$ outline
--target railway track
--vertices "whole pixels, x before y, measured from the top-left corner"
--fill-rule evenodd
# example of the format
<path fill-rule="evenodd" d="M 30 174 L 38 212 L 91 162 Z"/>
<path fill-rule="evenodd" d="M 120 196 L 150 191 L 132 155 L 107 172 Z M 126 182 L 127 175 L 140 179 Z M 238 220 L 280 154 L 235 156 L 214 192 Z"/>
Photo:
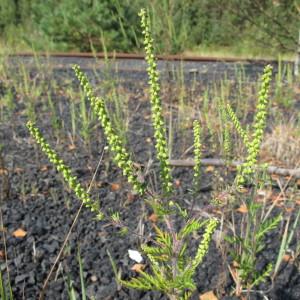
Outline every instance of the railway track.
<path fill-rule="evenodd" d="M 160 71 L 162 79 L 175 80 L 184 75 L 185 82 L 191 82 L 191 80 L 203 81 L 204 82 L 222 79 L 225 75 L 227 79 L 233 79 L 237 77 L 238 72 L 243 72 L 244 77 L 251 81 L 255 81 L 262 72 L 265 64 L 273 64 L 275 74 L 277 70 L 278 62 L 274 60 L 250 59 L 219 57 L 186 56 L 184 55 L 158 55 L 158 70 Z M 121 78 L 131 79 L 146 78 L 146 73 L 147 65 L 142 54 L 126 53 L 76 53 L 78 52 L 66 53 L 61 52 L 51 53 L 41 52 L 39 53 L 22 52 L 14 54 L 8 56 L 12 66 L 18 66 L 18 62 L 22 63 L 31 68 L 36 68 L 37 64 L 48 66 L 54 70 L 63 71 L 71 68 L 76 63 L 86 70 L 96 70 L 100 72 L 109 70 L 110 73 Z M 286 61 L 282 64 L 292 65 L 292 61 Z"/>
<path fill-rule="evenodd" d="M 72 52 L 68 53 L 62 52 L 56 52 L 52 53 L 44 52 L 35 53 L 29 52 L 20 52 L 8 56 L 15 57 L 35 57 L 33 56 L 42 57 L 55 57 L 66 58 L 70 57 L 75 58 L 106 59 L 125 59 L 144 60 L 144 55 L 135 53 L 106 53 L 102 52 L 98 53 L 78 52 Z M 278 60 L 266 59 L 251 59 L 231 57 L 221 57 L 199 56 L 189 56 L 179 54 L 181 55 L 158 55 L 156 56 L 158 60 L 167 61 L 173 61 L 196 62 L 231 62 L 254 63 L 260 63 L 265 64 L 267 63 L 276 64 Z M 291 61 L 285 61 L 291 63 Z"/>

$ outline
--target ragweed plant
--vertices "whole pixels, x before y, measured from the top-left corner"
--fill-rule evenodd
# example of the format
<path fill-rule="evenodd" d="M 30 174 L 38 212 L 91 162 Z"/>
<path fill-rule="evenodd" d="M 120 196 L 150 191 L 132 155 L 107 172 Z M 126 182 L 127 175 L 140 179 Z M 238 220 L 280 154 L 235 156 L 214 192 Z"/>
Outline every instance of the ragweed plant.
<path fill-rule="evenodd" d="M 227 113 L 228 115 L 236 129 L 238 133 L 242 139 L 245 145 L 247 146 L 249 142 L 248 139 L 248 135 L 246 131 L 246 130 L 243 129 L 242 126 L 235 113 L 229 104 L 228 103 L 226 107 Z"/>
<path fill-rule="evenodd" d="M 218 224 L 218 220 L 214 218 L 202 221 L 198 215 L 189 217 L 187 211 L 174 201 L 170 201 L 170 194 L 172 190 L 172 180 L 167 147 L 166 132 L 162 110 L 162 104 L 159 94 L 160 88 L 157 67 L 153 49 L 153 40 L 150 33 L 150 22 L 145 10 L 140 10 L 141 24 L 143 29 L 150 88 L 150 95 L 152 110 L 152 118 L 156 148 L 156 155 L 160 163 L 160 173 L 162 181 L 162 194 L 160 195 L 150 190 L 136 170 L 128 152 L 125 148 L 123 141 L 110 119 L 104 99 L 95 96 L 87 77 L 78 66 L 72 67 L 90 103 L 94 113 L 98 118 L 102 126 L 110 150 L 116 164 L 122 171 L 127 180 L 140 195 L 146 194 L 150 197 L 146 200 L 158 218 L 157 222 L 162 222 L 161 228 L 154 224 L 155 234 L 152 245 L 146 244 L 140 246 L 149 259 L 152 273 L 141 271 L 139 277 L 126 281 L 117 277 L 121 284 L 127 287 L 145 290 L 158 290 L 168 295 L 170 299 L 188 299 L 196 287 L 193 278 L 197 268 L 202 262 L 204 257 L 207 253 L 215 229 Z M 52 163 L 63 176 L 79 199 L 102 219 L 106 217 L 96 202 L 92 201 L 89 195 L 79 183 L 76 177 L 72 176 L 70 170 L 46 142 L 38 128 L 32 122 L 28 122 L 27 126 L 32 136 Z M 195 170 L 194 178 L 199 182 L 200 172 L 201 145 L 200 140 L 200 125 L 195 123 L 195 154 L 198 164 Z M 188 250 L 188 246 L 193 234 L 203 228 L 204 232 L 203 237 L 198 246 L 194 258 Z M 114 212 L 108 220 L 116 226 L 123 226 L 119 212 Z M 177 232 L 175 225 L 177 220 L 176 216 L 182 217 L 182 228 Z"/>
<path fill-rule="evenodd" d="M 128 282 L 123 280 L 119 279 L 124 286 L 147 290 L 157 290 L 166 293 L 172 299 L 188 299 L 196 287 L 192 279 L 195 273 L 196 269 L 202 261 L 208 250 L 212 235 L 218 223 L 214 218 L 202 222 L 198 219 L 187 220 L 185 226 L 176 234 L 173 222 L 170 217 L 175 211 L 179 211 L 179 215 L 187 219 L 187 212 L 176 203 L 170 200 L 167 206 L 162 206 L 160 202 L 154 199 L 149 202 L 153 209 L 165 222 L 168 231 L 163 231 L 156 226 L 156 230 L 155 247 L 146 245 L 141 246 L 150 261 L 153 275 L 141 271 L 140 278 L 135 278 Z M 114 158 L 118 166 L 122 169 L 128 180 L 139 193 L 144 192 L 145 186 L 137 180 L 133 166 L 128 154 L 122 146 L 119 137 L 115 133 L 109 120 L 105 106 L 103 101 L 92 94 L 92 90 L 85 75 L 80 71 L 79 67 L 75 66 L 74 70 L 90 100 L 94 110 L 101 122 L 109 145 L 114 154 Z M 103 219 L 104 215 L 100 209 L 98 202 L 92 201 L 89 195 L 80 184 L 75 176 L 71 176 L 71 171 L 58 156 L 46 141 L 37 127 L 30 121 L 26 124 L 31 135 L 39 145 L 50 161 L 63 176 L 66 181 L 79 199 L 92 211 L 96 213 L 99 220 Z M 204 226 L 206 226 L 203 238 L 198 247 L 196 254 L 194 258 L 187 257 L 186 252 L 188 243 L 188 239 L 192 233 L 198 230 Z M 111 220 L 117 224 L 121 224 L 119 212 L 111 215 Z"/>
<path fill-rule="evenodd" d="M 155 141 L 155 145 L 157 153 L 157 157 L 160 162 L 161 173 L 161 177 L 163 185 L 164 191 L 169 194 L 172 190 L 172 181 L 170 167 L 168 161 L 168 153 L 165 124 L 163 116 L 162 111 L 161 99 L 159 93 L 160 93 L 159 76 L 157 68 L 157 63 L 154 54 L 153 39 L 151 35 L 150 28 L 150 19 L 147 15 L 145 9 L 142 9 L 139 14 L 141 21 L 141 26 L 143 30 L 144 41 L 144 45 L 146 57 L 145 58 L 147 62 L 148 66 L 147 70 L 149 78 L 151 107 Z"/>
<path fill-rule="evenodd" d="M 262 142 L 266 124 L 268 100 L 268 95 L 272 73 L 272 67 L 267 65 L 262 76 L 258 100 L 256 106 L 256 112 L 252 126 L 252 135 L 243 129 L 236 115 L 228 103 L 226 109 L 228 115 L 244 143 L 247 153 L 246 160 L 239 166 L 236 181 L 238 189 L 237 191 L 241 193 L 240 187 L 250 181 L 252 188 L 249 195 L 238 193 L 236 195 L 244 206 L 245 214 L 238 230 L 234 229 L 234 219 L 232 223 L 233 236 L 227 236 L 226 240 L 231 244 L 232 248 L 231 255 L 234 261 L 233 265 L 229 267 L 232 276 L 236 284 L 236 293 L 239 297 L 245 287 L 248 293 L 256 286 L 267 279 L 271 274 L 274 267 L 270 261 L 262 270 L 257 270 L 258 256 L 265 247 L 265 238 L 268 233 L 276 228 L 283 218 L 280 214 L 272 218 L 264 218 L 262 204 L 256 202 L 258 178 L 253 176 L 257 167 L 258 156 Z M 264 185 L 267 180 L 263 180 Z"/>
<path fill-rule="evenodd" d="M 273 272 L 274 266 L 272 262 L 267 263 L 263 269 L 257 271 L 258 257 L 259 255 L 265 247 L 265 238 L 268 233 L 276 228 L 282 219 L 281 213 L 273 218 L 269 218 L 261 220 L 260 215 L 262 205 L 252 201 L 247 206 L 248 211 L 242 221 L 240 233 L 236 232 L 235 231 L 232 237 L 227 236 L 226 239 L 232 246 L 231 255 L 235 263 L 230 268 L 231 274 L 236 284 L 236 295 L 240 295 L 243 289 L 247 288 L 247 291 L 251 291 L 255 287 L 272 275 L 270 274 Z"/>
<path fill-rule="evenodd" d="M 27 122 L 27 127 L 31 135 L 34 139 L 36 143 L 40 145 L 41 150 L 45 153 L 51 163 L 56 167 L 57 171 L 61 173 L 64 179 L 68 184 L 71 190 L 73 190 L 76 195 L 84 204 L 87 207 L 93 212 L 96 213 L 97 219 L 101 220 L 103 218 L 103 214 L 100 209 L 99 203 L 92 200 L 90 196 L 86 191 L 84 187 L 80 184 L 76 176 L 72 176 L 70 168 L 66 166 L 62 159 L 61 160 L 55 151 L 54 151 L 46 141 L 39 129 L 35 125 L 35 124 L 30 121 Z"/>
<path fill-rule="evenodd" d="M 132 184 L 134 189 L 139 193 L 143 194 L 145 190 L 145 186 L 144 183 L 139 181 L 136 173 L 134 169 L 133 163 L 128 152 L 125 148 L 123 144 L 122 140 L 113 127 L 108 115 L 105 105 L 104 100 L 95 96 L 92 89 L 90 84 L 85 74 L 80 70 L 79 66 L 75 65 L 73 68 L 78 79 L 86 94 L 90 101 L 92 107 L 95 113 L 100 121 L 104 131 L 109 147 L 113 154 L 113 158 L 119 168 L 123 170 L 123 175 L 127 177 L 128 182 Z"/>
<path fill-rule="evenodd" d="M 188 220 L 187 212 L 181 208 L 179 204 L 169 201 L 168 203 L 162 202 L 159 196 L 155 196 L 147 202 L 160 219 L 164 221 L 167 231 L 162 230 L 157 226 L 155 226 L 156 236 L 154 240 L 155 246 L 142 245 L 142 249 L 147 256 L 151 264 L 152 274 L 141 271 L 139 278 L 135 278 L 129 281 L 119 280 L 124 286 L 145 290 L 157 290 L 166 294 L 172 299 L 188 299 L 189 296 L 196 287 L 192 279 L 197 268 L 202 261 L 207 251 L 214 231 L 218 223 L 217 219 L 212 219 L 202 222 L 198 219 L 194 219 Z M 140 14 L 144 37 L 144 41 L 146 52 L 146 60 L 148 64 L 148 70 L 150 89 L 150 97 L 152 109 L 152 118 L 154 130 L 154 135 L 156 143 L 156 154 L 160 164 L 160 170 L 163 187 L 163 195 L 169 195 L 172 190 L 172 181 L 168 157 L 165 126 L 163 117 L 161 100 L 159 94 L 160 90 L 157 67 L 154 55 L 153 46 L 153 40 L 150 33 L 150 27 L 149 18 L 143 9 Z M 101 123 L 110 148 L 114 154 L 114 158 L 118 166 L 122 169 L 128 180 L 141 194 L 146 191 L 146 187 L 140 183 L 134 173 L 133 163 L 131 162 L 127 153 L 111 123 L 103 100 L 94 96 L 92 89 L 87 78 L 81 71 L 78 66 L 74 66 L 74 71 L 91 103 L 91 105 L 99 119 Z M 187 258 L 186 252 L 189 238 L 192 233 L 198 230 L 205 225 L 205 233 L 194 258 Z M 186 225 L 177 233 L 175 230 L 173 217 L 176 212 L 186 220 Z M 200 161 L 200 125 L 195 135 L 195 145 L 198 150 L 196 156 Z M 200 173 L 199 164 L 195 171 L 195 176 L 199 181 Z M 115 214 L 116 218 L 115 222 L 119 223 L 120 218 L 120 214 Z M 155 195 L 151 192 L 147 194 Z"/>
<path fill-rule="evenodd" d="M 139 270 L 139 276 L 127 281 L 117 275 L 118 281 L 126 287 L 144 290 L 155 290 L 165 293 L 171 299 L 189 299 L 196 287 L 193 278 L 197 268 L 202 262 L 208 251 L 212 236 L 218 224 L 218 219 L 212 218 L 203 221 L 197 214 L 189 216 L 186 209 L 182 208 L 174 199 L 170 201 L 170 194 L 172 190 L 172 180 L 169 162 L 165 123 L 162 111 L 162 105 L 160 95 L 159 74 L 157 68 L 150 28 L 150 22 L 145 10 L 141 10 L 140 15 L 143 32 L 150 89 L 150 96 L 156 151 L 156 155 L 160 163 L 160 172 L 163 190 L 161 196 L 151 191 L 135 168 L 129 153 L 126 149 L 123 140 L 110 119 L 104 99 L 95 96 L 87 77 L 78 66 L 72 67 L 91 105 L 93 111 L 100 121 L 110 150 L 115 163 L 122 171 L 127 180 L 139 194 L 150 196 L 146 200 L 157 217 L 157 222 L 154 226 L 155 236 L 149 243 L 142 244 L 141 248 L 149 261 L 150 271 Z M 233 256 L 237 265 L 232 271 L 233 276 L 241 287 L 245 286 L 249 289 L 266 279 L 270 274 L 273 267 L 269 263 L 262 272 L 256 270 L 257 256 L 264 248 L 264 238 L 268 232 L 274 229 L 281 220 L 280 216 L 262 221 L 257 218 L 259 206 L 249 200 L 247 204 L 248 213 L 245 227 L 238 233 L 234 234 L 231 240 L 234 246 Z M 236 115 L 229 105 L 226 106 L 227 117 L 225 114 L 225 106 L 222 107 L 221 116 L 222 121 L 231 119 L 246 146 L 247 157 L 238 174 L 238 183 L 242 184 L 245 178 L 251 176 L 254 171 L 266 122 L 267 98 L 271 75 L 271 67 L 267 65 L 262 80 L 262 85 L 257 106 L 257 113 L 254 120 L 252 137 L 243 129 Z M 46 141 L 37 127 L 31 121 L 26 124 L 30 133 L 51 162 L 61 174 L 79 199 L 90 209 L 95 212 L 99 220 L 103 220 L 105 215 L 100 208 L 99 203 L 92 200 L 89 194 L 80 184 L 77 179 Z M 199 123 L 195 121 L 194 126 L 195 165 L 194 172 L 194 184 L 199 185 L 201 161 L 201 140 Z M 204 231 L 203 237 L 193 255 L 188 247 L 193 235 L 200 230 Z M 109 219 L 112 224 L 119 227 L 123 226 L 119 212 L 114 212 Z M 230 147 L 229 130 L 224 132 L 225 152 L 229 156 Z M 177 231 L 178 217 L 181 217 L 181 226 Z"/>
<path fill-rule="evenodd" d="M 156 290 L 167 294 L 170 299 L 188 299 L 196 288 L 193 277 L 197 268 L 207 253 L 212 237 L 212 235 L 219 221 L 213 218 L 202 222 L 197 218 L 188 219 L 187 211 L 182 209 L 179 204 L 169 201 L 168 206 L 161 202 L 159 198 L 148 201 L 157 216 L 164 220 L 167 230 L 166 232 L 155 225 L 156 237 L 154 241 L 155 246 L 143 245 L 141 248 L 148 258 L 150 262 L 152 274 L 140 270 L 140 276 L 127 281 L 118 278 L 121 284 L 127 287 L 144 290 Z M 153 41 L 150 31 L 150 22 L 145 10 L 141 10 L 140 14 L 144 37 L 144 42 L 146 53 L 146 59 L 149 65 L 148 70 L 150 89 L 150 93 L 152 108 L 152 117 L 156 142 L 157 157 L 160 161 L 161 169 L 161 177 L 165 194 L 169 194 L 172 190 L 172 185 L 169 165 L 167 160 L 168 156 L 161 102 L 159 95 L 159 88 L 157 68 L 153 51 Z M 202 226 L 206 226 L 203 238 L 198 247 L 195 257 L 193 258 L 187 256 L 188 242 L 192 233 L 199 230 Z M 194 171 L 195 184 L 199 182 L 200 172 L 201 147 L 200 136 L 200 126 L 198 122 L 195 122 L 195 155 L 198 163 Z M 173 214 L 178 212 L 181 217 L 187 221 L 179 232 L 175 232 Z"/>
<path fill-rule="evenodd" d="M 268 96 L 272 74 L 272 65 L 267 65 L 264 70 L 261 80 L 261 87 L 259 93 L 258 101 L 256 107 L 257 111 L 255 115 L 254 121 L 252 125 L 252 132 L 251 136 L 243 129 L 236 115 L 228 103 L 227 106 L 227 110 L 228 114 L 232 121 L 237 131 L 241 137 L 245 145 L 247 151 L 247 155 L 246 160 L 238 169 L 238 174 L 236 180 L 238 186 L 243 185 L 254 173 L 255 167 L 257 163 L 259 151 L 261 146 L 266 123 L 268 103 L 269 103 Z"/>
<path fill-rule="evenodd" d="M 268 100 L 268 96 L 272 74 L 272 67 L 269 65 L 267 65 L 264 70 L 261 80 L 261 88 L 259 92 L 258 102 L 256 106 L 257 110 L 254 121 L 253 126 L 252 124 L 253 132 L 251 138 L 251 142 L 247 146 L 248 155 L 245 163 L 241 167 L 241 175 L 238 179 L 238 183 L 244 183 L 244 176 L 251 176 L 254 172 L 254 167 L 257 163 L 258 156 L 260 148 L 262 143 L 264 131 L 266 126 Z"/>
<path fill-rule="evenodd" d="M 232 153 L 232 142 L 230 134 L 230 128 L 229 117 L 227 113 L 226 112 L 226 108 L 223 99 L 220 99 L 218 104 L 218 108 L 220 116 L 220 119 L 222 123 L 222 139 L 224 151 L 224 155 L 227 162 L 231 159 Z"/>
<path fill-rule="evenodd" d="M 195 120 L 193 123 L 194 141 L 194 153 L 195 161 L 194 172 L 194 176 L 193 181 L 194 189 L 196 192 L 199 188 L 200 184 L 199 179 L 200 181 L 201 171 L 201 131 L 199 121 Z"/>
<path fill-rule="evenodd" d="M 169 299 L 188 299 L 196 288 L 193 278 L 197 267 L 202 263 L 204 257 L 207 253 L 211 239 L 218 222 L 216 219 L 212 218 L 210 220 L 201 222 L 195 218 L 191 220 L 174 236 L 168 232 L 163 231 L 155 225 L 156 237 L 155 241 L 157 245 L 154 246 L 142 245 L 142 250 L 147 256 L 151 264 L 152 275 L 140 270 L 140 276 L 129 281 L 125 281 L 119 278 L 120 283 L 127 287 L 143 290 L 153 290 L 160 291 L 168 295 Z M 187 238 L 192 233 L 197 231 L 206 224 L 206 226 L 203 238 L 198 247 L 197 252 L 194 258 L 188 257 L 186 251 L 188 247 Z"/>

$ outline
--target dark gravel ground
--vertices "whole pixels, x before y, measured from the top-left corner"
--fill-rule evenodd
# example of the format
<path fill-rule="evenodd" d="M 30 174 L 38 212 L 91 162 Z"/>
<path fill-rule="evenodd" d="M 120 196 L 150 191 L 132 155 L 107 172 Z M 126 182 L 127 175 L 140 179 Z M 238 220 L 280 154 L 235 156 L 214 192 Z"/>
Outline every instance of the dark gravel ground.
<path fill-rule="evenodd" d="M 213 81 L 221 79 L 226 75 L 228 79 L 237 79 L 237 74 L 242 73 L 252 80 L 256 80 L 261 73 L 264 67 L 267 63 L 260 62 L 252 63 L 243 61 L 234 63 L 233 62 L 217 61 L 198 62 L 186 61 L 167 61 L 159 60 L 157 64 L 162 79 L 170 78 L 177 79 L 181 76 L 182 71 L 188 84 L 194 77 L 198 82 Z M 144 60 L 136 59 L 125 59 L 105 61 L 105 60 L 89 58 L 67 57 L 41 57 L 37 59 L 34 57 L 10 57 L 9 60 L 11 65 L 18 65 L 20 62 L 31 68 L 37 66 L 37 60 L 40 66 L 42 66 L 64 71 L 71 68 L 73 64 L 78 64 L 84 69 L 102 71 L 106 69 L 110 70 L 112 75 L 122 78 L 135 78 L 139 80 L 145 79 L 146 75 L 147 64 Z M 272 63 L 274 69 L 274 73 L 276 73 L 278 68 L 278 64 Z M 292 63 L 282 62 L 282 69 Z"/>
<path fill-rule="evenodd" d="M 4 157 L 10 174 L 11 190 L 9 199 L 1 204 L 4 226 L 7 232 L 7 256 L 13 290 L 16 299 L 37 299 L 43 283 L 57 255 L 79 207 L 80 203 L 64 185 L 60 177 L 30 138 L 25 127 L 24 103 L 18 100 L 11 122 L 0 123 L 0 140 L 4 148 Z M 167 299 L 158 292 L 141 292 L 118 287 L 116 283 L 107 252 L 110 252 L 124 278 L 135 275 L 130 269 L 134 263 L 128 256 L 128 249 L 138 249 L 141 239 L 134 234 L 120 235 L 117 229 L 104 222 L 98 222 L 93 219 L 93 214 L 86 209 L 83 209 L 63 255 L 46 291 L 46 299 L 68 299 L 66 281 L 68 275 L 74 282 L 75 289 L 80 295 L 79 266 L 76 256 L 79 250 L 83 263 L 85 284 L 88 296 L 97 299 Z M 151 213 L 144 205 L 144 201 L 131 193 L 120 172 L 112 163 L 108 153 L 105 153 L 103 162 L 97 174 L 92 194 L 100 202 L 105 211 L 120 211 L 122 220 L 136 233 L 143 226 L 145 237 L 149 237 L 151 225 L 147 218 Z M 87 185 L 91 179 L 105 144 L 104 137 L 99 128 L 93 129 L 90 145 L 86 145 L 81 139 L 75 140 L 75 149 L 68 148 L 70 141 L 66 133 L 70 127 L 70 116 L 68 102 L 63 95 L 55 95 L 55 105 L 61 105 L 60 117 L 65 121 L 65 129 L 58 139 L 52 132 L 48 112 L 42 105 L 37 107 L 38 123 L 46 137 L 76 174 L 82 183 Z M 122 87 L 129 96 L 130 123 L 129 127 L 128 142 L 136 162 L 145 162 L 154 157 L 154 148 L 152 140 L 152 130 L 148 117 L 150 113 L 144 68 L 144 63 L 135 63 L 136 72 L 131 72 L 127 66 L 135 62 L 124 63 L 123 70 L 118 72 Z M 236 299 L 229 296 L 234 285 L 219 248 L 212 241 L 208 255 L 199 269 L 195 280 L 198 290 L 192 299 L 198 299 L 200 294 L 213 289 L 220 299 Z M 281 300 L 300 300 L 300 287 L 299 260 L 292 263 L 283 263 L 272 287 L 269 281 L 259 286 L 258 290 L 270 291 L 266 293 L 268 299 Z M 206 84 L 216 79 L 223 72 L 228 72 L 228 76 L 234 78 L 237 64 L 205 63 L 200 66 L 191 63 L 185 65 L 185 78 L 187 82 L 196 76 L 196 81 Z M 258 268 L 263 268 L 268 261 L 275 261 L 280 241 L 278 237 L 283 230 L 284 221 L 277 231 L 271 233 L 267 236 L 265 249 L 260 257 Z M 180 179 L 180 186 L 176 188 L 175 200 L 186 205 L 185 200 L 189 200 L 188 190 L 192 177 L 191 171 L 183 168 L 173 169 L 174 180 Z M 63 88 L 66 86 L 65 80 L 72 78 L 73 84 L 77 85 L 71 70 L 62 66 L 57 66 L 53 74 Z M 182 137 L 175 130 L 173 157 L 179 157 L 182 153 Z M 196 204 L 203 209 L 209 205 L 210 191 L 197 195 Z M 246 65 L 244 69 L 250 78 L 256 79 L 263 66 L 250 66 Z M 211 174 L 203 172 L 202 185 L 205 186 L 214 181 Z M 24 229 L 28 234 L 22 238 L 16 238 L 11 234 L 18 228 Z M 192 144 L 191 129 L 187 129 L 184 139 L 187 146 Z M 2 255 L 0 262 L 1 270 L 5 272 L 6 266 Z M 250 299 L 264 299 L 261 294 L 253 294 Z M 66 64 L 79 63 L 86 67 L 85 62 L 76 60 Z M 112 189 L 112 183 L 119 183 L 120 189 Z M 290 249 L 295 249 L 297 239 L 293 239 Z M 190 244 L 190 250 L 195 251 L 197 243 Z M 210 150 L 206 150 L 204 156 L 211 156 Z M 3 239 L 1 239 L 0 248 L 3 252 Z M 171 80 L 166 71 L 163 76 Z M 157 170 L 157 166 L 154 162 L 153 170 Z M 163 73 L 164 68 L 161 62 L 160 67 Z M 92 71 L 87 74 L 92 78 Z M 64 63 L 58 60 L 57 65 Z M 195 67 L 201 71 L 195 72 Z"/>

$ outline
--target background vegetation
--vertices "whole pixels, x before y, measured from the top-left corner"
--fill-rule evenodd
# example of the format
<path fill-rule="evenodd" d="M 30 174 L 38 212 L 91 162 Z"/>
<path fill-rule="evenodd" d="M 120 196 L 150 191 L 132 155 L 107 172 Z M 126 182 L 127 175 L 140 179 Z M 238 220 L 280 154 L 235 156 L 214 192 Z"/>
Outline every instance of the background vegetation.
<path fill-rule="evenodd" d="M 46 1 L 38 0 L 0 0 L 0 36 L 1 44 L 6 46 L 12 51 L 33 50 L 66 51 L 101 51 L 105 50 L 110 51 L 138 52 L 141 48 L 141 32 L 136 30 L 138 22 L 137 14 L 141 7 L 147 7 L 151 15 L 153 27 L 152 31 L 157 41 L 162 41 L 157 46 L 159 53 L 179 53 L 190 51 L 196 53 L 217 51 L 228 52 L 237 55 L 264 55 L 275 56 L 279 53 L 292 53 L 297 49 L 298 33 L 300 26 L 300 20 L 299 16 L 300 0 L 188 0 L 184 1 L 176 0 L 53 0 Z"/>

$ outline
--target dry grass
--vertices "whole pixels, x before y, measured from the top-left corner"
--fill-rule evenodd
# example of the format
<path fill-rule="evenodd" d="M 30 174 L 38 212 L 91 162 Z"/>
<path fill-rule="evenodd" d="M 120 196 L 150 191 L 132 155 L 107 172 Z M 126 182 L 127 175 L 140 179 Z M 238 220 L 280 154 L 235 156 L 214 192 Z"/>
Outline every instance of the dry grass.
<path fill-rule="evenodd" d="M 272 132 L 266 135 L 263 142 L 261 151 L 263 160 L 268 162 L 272 161 L 272 162 L 285 167 L 294 168 L 300 165 L 300 124 L 296 120 L 296 118 L 292 118 L 288 123 L 281 123 L 276 125 L 272 128 Z"/>

